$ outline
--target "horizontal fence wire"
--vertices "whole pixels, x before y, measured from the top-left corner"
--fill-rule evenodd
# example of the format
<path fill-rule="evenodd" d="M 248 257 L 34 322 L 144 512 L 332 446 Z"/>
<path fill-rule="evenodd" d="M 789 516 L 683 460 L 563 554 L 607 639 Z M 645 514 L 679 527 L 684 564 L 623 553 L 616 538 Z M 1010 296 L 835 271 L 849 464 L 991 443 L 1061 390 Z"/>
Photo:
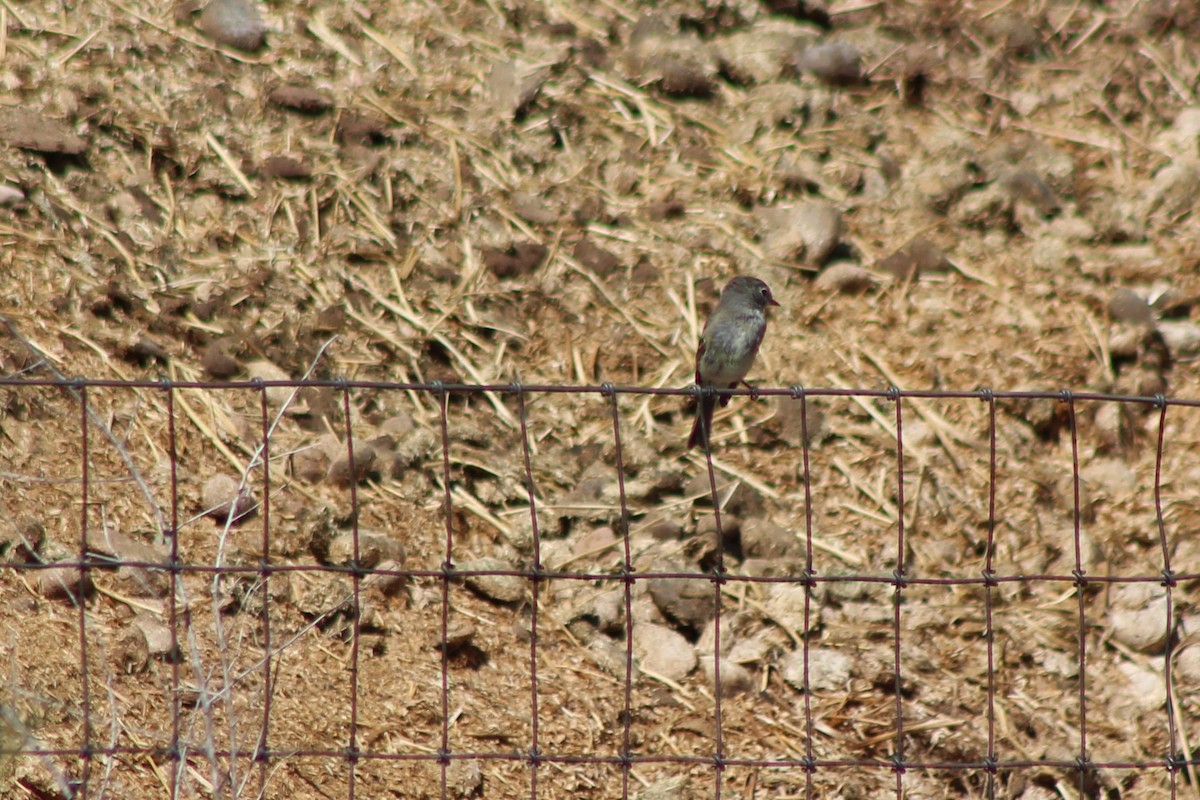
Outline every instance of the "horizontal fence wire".
<path fill-rule="evenodd" d="M 1165 796 L 1194 796 L 1196 720 L 1181 714 L 1174 670 L 1180 609 L 1194 610 L 1200 565 L 1189 563 L 1176 572 L 1163 494 L 1169 415 L 1189 413 L 1200 401 L 1068 391 L 928 391 L 791 387 L 727 390 L 571 385 L 407 383 L 343 380 L 193 382 L 189 381 L 0 378 L 0 390 L 67 393 L 78 406 L 78 420 L 58 433 L 77 437 L 79 460 L 70 476 L 40 470 L 36 481 L 78 481 L 78 537 L 72 555 L 50 561 L 9 549 L 0 565 L 10 581 L 46 586 L 39 572 L 82 588 L 116 566 L 166 580 L 162 611 L 170 637 L 165 692 L 167 729 L 121 737 L 109 730 L 117 698 L 97 692 L 96 598 L 69 589 L 78 644 L 77 723 L 53 745 L 40 740 L 6 709 L 0 759 L 32 759 L 55 777 L 60 797 L 111 795 L 110 773 L 152 768 L 161 796 L 271 796 L 272 776 L 282 763 L 313 758 L 345 773 L 345 797 L 377 796 L 381 789 L 359 776 L 371 763 L 425 763 L 435 768 L 440 797 L 463 796 L 453 767 L 463 762 L 517 765 L 527 777 L 527 786 L 468 790 L 486 796 L 558 797 L 561 791 L 543 781 L 558 769 L 589 766 L 611 770 L 604 796 L 639 797 L 638 769 L 654 766 L 709 773 L 711 783 L 697 796 L 788 797 L 753 778 L 735 790 L 726 777 L 741 770 L 794 772 L 790 784 L 804 797 L 830 796 L 819 780 L 832 772 L 887 776 L 874 796 L 910 797 L 916 774 L 937 772 L 963 796 L 1007 797 L 1004 780 L 1023 772 L 1052 769 L 1080 797 L 1125 797 L 1096 776 L 1108 770 L 1159 774 Z M 631 547 L 632 508 L 627 488 L 626 449 L 635 433 L 619 402 L 635 396 L 698 397 L 703 394 L 789 399 L 801 404 L 798 455 L 802 527 L 792 532 L 803 544 L 800 565 L 779 574 L 742 574 L 727 567 L 721 473 L 710 450 L 702 460 L 709 504 L 698 511 L 712 516 L 712 558 L 705 569 L 645 569 Z M 274 555 L 282 511 L 275 497 L 281 459 L 272 449 L 283 414 L 269 389 L 332 391 L 338 398 L 348 475 L 357 476 L 355 427 L 363 398 L 416 393 L 436 407 L 434 464 L 441 526 L 438 565 L 424 568 L 371 563 L 360 535 L 359 507 L 372 482 L 348 479 L 350 552 L 344 564 L 286 563 Z M 822 488 L 813 480 L 810 403 L 849 399 L 891 403 L 895 438 L 889 444 L 890 486 L 898 516 L 889 529 L 890 570 L 827 574 L 817 569 L 815 501 Z M 554 569 L 543 563 L 545 531 L 529 402 L 540 395 L 588 395 L 603 404 L 616 488 L 615 568 Z M 982 561 L 976 574 L 922 575 L 909 568 L 913 481 L 905 437 L 913 400 L 983 404 L 987 426 L 977 445 L 986 458 Z M 180 544 L 189 514 L 181 501 L 180 391 L 245 393 L 256 398 L 255 448 L 237 491 L 257 485 L 256 521 L 242 522 L 233 499 L 223 526 L 261 525 L 256 563 L 196 562 L 186 558 Z M 701 756 L 673 752 L 635 730 L 644 673 L 637 670 L 635 605 L 639 587 L 654 581 L 703 581 L 712 597 L 711 678 L 706 688 L 708 746 Z M 814 651 L 824 647 L 813 623 L 824 591 L 839 587 L 881 587 L 875 598 L 890 619 L 891 659 L 875 689 L 890 702 L 889 725 L 887 757 L 824 757 L 815 742 L 830 731 L 815 710 L 810 674 Z M 1078 411 L 1084 403 L 1114 403 L 1146 414 L 1152 434 L 1154 538 L 1160 555 L 1155 571 L 1097 574 L 1088 568 Z M 729 598 L 756 587 L 789 586 L 804 590 L 796 648 L 800 658 L 794 756 L 748 756 L 731 740 L 721 671 L 731 669 L 722 637 L 733 637 Z M 1005 510 L 999 499 L 998 407 L 1013 401 L 1053 401 L 1063 410 L 1063 448 L 1070 448 L 1068 569 L 1003 572 L 996 561 Z M 530 724 L 521 736 L 494 735 L 504 746 L 467 748 L 451 734 L 459 708 L 453 625 L 459 587 L 468 579 L 517 578 L 526 589 L 527 634 L 524 676 L 520 676 Z M 613 749 L 592 753 L 556 751 L 563 720 L 548 716 L 546 637 L 559 635 L 551 616 L 551 588 L 559 582 L 619 586 L 622 631 L 614 640 L 621 653 Z M 438 683 L 423 688 L 438 730 L 436 741 L 420 748 L 380 748 L 374 727 L 363 722 L 365 638 L 362 611 L 368 589 L 385 580 L 434 588 L 438 609 L 408 607 L 400 617 L 435 614 L 440 631 Z M 1127 585 L 1162 591 L 1165 639 L 1151 657 L 1161 671 L 1163 750 L 1154 758 L 1097 756 L 1090 743 L 1099 717 L 1092 671 L 1108 642 L 1098 637 L 1091 596 Z M 1055 756 L 1038 757 L 1003 744 L 1001 727 L 1012 723 L 1000 710 L 1014 681 L 996 646 L 1004 587 L 1058 585 L 1073 608 L 1074 664 L 1062 667 L 1076 693 Z M 964 709 L 982 730 L 982 747 L 941 750 L 960 757 L 924 758 L 910 704 L 921 675 L 910 663 L 908 598 L 921 587 L 944 587 L 977 599 L 987 672 L 977 705 Z M 528 566 L 487 568 L 455 563 L 463 501 L 455 491 L 453 398 L 500 397 L 513 415 L 520 449 L 493 452 L 497 462 L 517 465 L 532 530 Z M 281 665 L 303 635 L 272 622 L 281 582 L 315 573 L 339 576 L 350 584 L 350 597 L 319 612 L 306 631 L 344 615 L 346 725 L 322 747 L 279 746 L 276 733 L 286 715 L 275 696 Z M 165 414 L 155 442 L 166 466 L 165 501 L 147 515 L 156 518 L 163 559 L 98 555 L 96 541 L 107 527 L 92 493 L 113 478 L 93 474 L 96 453 L 114 443 L 98 413 L 97 392 L 137 390 L 154 394 Z M 223 580 L 251 579 L 243 605 L 257 605 L 256 656 L 250 664 L 218 675 L 206 661 L 193 618 L 198 599 L 184 587 L 188 576 L 205 578 L 215 597 Z M 221 746 L 235 693 L 257 692 L 256 729 L 249 745 Z M 12 506 L 20 479 L 0 479 Z M 146 502 L 155 503 L 155 489 L 141 487 Z M 496 413 L 482 404 L 471 415 Z M 1174 502 L 1194 506 L 1194 494 Z"/>

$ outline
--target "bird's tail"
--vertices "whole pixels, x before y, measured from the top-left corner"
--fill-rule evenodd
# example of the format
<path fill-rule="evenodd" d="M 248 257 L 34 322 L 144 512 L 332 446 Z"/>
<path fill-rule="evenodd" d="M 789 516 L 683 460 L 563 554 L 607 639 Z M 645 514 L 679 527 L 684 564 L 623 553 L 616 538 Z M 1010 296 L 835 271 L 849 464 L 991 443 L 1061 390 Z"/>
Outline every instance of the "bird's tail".
<path fill-rule="evenodd" d="M 706 395 L 699 398 L 696 417 L 688 443 L 688 449 L 692 449 L 699 445 L 703 445 L 706 441 L 711 442 L 712 419 L 717 399 L 715 396 Z"/>

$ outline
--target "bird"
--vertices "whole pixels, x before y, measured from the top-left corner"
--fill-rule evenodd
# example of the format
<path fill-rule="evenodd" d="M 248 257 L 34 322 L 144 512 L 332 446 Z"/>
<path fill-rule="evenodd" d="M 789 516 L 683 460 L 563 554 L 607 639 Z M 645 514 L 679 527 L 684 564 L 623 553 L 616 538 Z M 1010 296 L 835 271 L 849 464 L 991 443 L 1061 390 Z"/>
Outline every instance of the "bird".
<path fill-rule="evenodd" d="M 755 277 L 739 276 L 731 279 L 724 289 L 716 307 L 706 322 L 697 347 L 695 381 L 699 387 L 735 388 L 742 383 L 753 364 L 767 327 L 767 308 L 779 305 L 765 282 Z M 718 397 L 703 393 L 699 400 L 696 417 L 688 443 L 688 450 L 710 441 L 712 417 Z M 722 406 L 728 405 L 730 396 L 719 397 Z"/>

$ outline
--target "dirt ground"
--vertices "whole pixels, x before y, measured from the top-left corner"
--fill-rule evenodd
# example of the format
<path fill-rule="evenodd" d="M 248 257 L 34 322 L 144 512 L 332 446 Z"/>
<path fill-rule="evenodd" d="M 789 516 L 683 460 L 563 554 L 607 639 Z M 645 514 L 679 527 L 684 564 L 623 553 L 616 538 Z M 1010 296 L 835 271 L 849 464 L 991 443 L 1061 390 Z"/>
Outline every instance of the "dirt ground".
<path fill-rule="evenodd" d="M 1200 406 L 1047 398 L 905 397 L 898 406 L 882 390 L 1086 392 L 1198 400 L 1200 252 L 1200 9 L 1186 0 L 911 2 L 771 0 L 317 3 L 0 2 L 0 502 L 3 797 L 171 797 L 1002 798 L 1200 798 L 1192 750 L 1200 741 L 1200 544 L 1196 539 Z M 726 280 L 737 273 L 763 277 L 780 301 L 751 379 L 759 387 L 874 391 L 806 399 L 737 397 L 717 418 L 712 460 L 723 517 L 717 532 L 706 458 L 683 448 L 691 422 L 685 394 L 437 391 L 392 387 L 253 388 L 248 378 L 686 389 L 699 330 Z M 47 386 L 45 380 L 75 377 L 140 385 Z M 727 582 L 651 576 L 719 571 Z M 218 389 L 151 382 L 235 381 Z"/>

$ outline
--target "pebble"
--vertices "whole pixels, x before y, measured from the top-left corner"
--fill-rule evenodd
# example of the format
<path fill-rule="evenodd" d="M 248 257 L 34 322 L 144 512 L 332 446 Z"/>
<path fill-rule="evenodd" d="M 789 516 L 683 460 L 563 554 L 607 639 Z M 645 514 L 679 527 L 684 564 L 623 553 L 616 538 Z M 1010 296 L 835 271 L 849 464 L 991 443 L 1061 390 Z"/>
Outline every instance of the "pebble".
<path fill-rule="evenodd" d="M 259 379 L 265 381 L 290 381 L 291 379 L 287 372 L 272 362 L 265 360 L 255 360 L 245 364 L 245 370 L 249 379 Z M 295 389 L 290 386 L 270 386 L 265 388 L 266 397 L 270 406 L 278 408 L 291 400 Z"/>
<path fill-rule="evenodd" d="M 14 187 L 4 184 L 0 184 L 0 206 L 12 206 L 23 202 L 26 196 L 22 191 Z"/>
<path fill-rule="evenodd" d="M 1136 478 L 1129 466 L 1119 459 L 1106 458 L 1096 460 L 1080 469 L 1081 478 L 1104 493 L 1111 502 L 1122 502 L 1130 499 L 1137 487 Z"/>
<path fill-rule="evenodd" d="M 1155 175 L 1149 188 L 1150 208 L 1171 219 L 1178 217 L 1190 212 L 1195 206 L 1197 197 L 1200 196 L 1200 161 L 1191 158 L 1173 160 Z"/>
<path fill-rule="evenodd" d="M 679 633 L 667 627 L 650 623 L 644 623 L 633 626 L 633 649 L 636 662 L 639 668 L 674 681 L 681 681 L 696 668 L 697 656 L 694 647 Z"/>
<path fill-rule="evenodd" d="M 87 148 L 87 141 L 77 135 L 64 123 L 45 117 L 33 110 L 16 107 L 8 107 L 0 117 L 0 142 L 5 142 L 14 147 L 46 153 L 60 153 L 70 155 L 82 154 Z"/>
<path fill-rule="evenodd" d="M 594 272 L 601 278 L 605 278 L 620 269 L 622 262 L 618 256 L 589 239 L 582 239 L 576 244 L 574 253 L 576 261 Z"/>
<path fill-rule="evenodd" d="M 302 160 L 284 155 L 275 155 L 267 158 L 261 163 L 259 168 L 262 174 L 267 176 L 289 180 L 303 180 L 312 176 L 312 168 Z"/>
<path fill-rule="evenodd" d="M 742 551 L 746 556 L 768 558 L 804 557 L 805 545 L 795 537 L 793 532 L 765 518 L 752 517 L 741 524 L 741 537 Z"/>
<path fill-rule="evenodd" d="M 266 29 L 255 3 L 250 0 L 212 0 L 205 8 L 200 17 L 199 28 L 219 43 L 247 52 L 255 52 L 264 45 Z"/>
<path fill-rule="evenodd" d="M 475 759 L 468 760 L 454 759 L 445 770 L 446 788 L 452 797 L 461 798 L 469 798 L 483 795 L 484 780 L 479 760 Z"/>
<path fill-rule="evenodd" d="M 149 667 L 150 655 L 145 636 L 137 626 L 130 626 L 118 642 L 115 654 L 120 672 L 130 675 L 142 673 Z"/>
<path fill-rule="evenodd" d="M 845 687 L 852 676 L 852 660 L 845 652 L 827 647 L 810 647 L 809 652 L 809 689 L 816 691 L 836 691 Z M 784 680 L 800 691 L 804 689 L 804 651 L 796 651 L 787 654 L 782 661 L 781 670 Z"/>
<path fill-rule="evenodd" d="M 38 593 L 48 599 L 79 601 L 80 597 L 91 593 L 93 585 L 89 570 L 81 570 L 74 566 L 61 566 L 62 562 L 53 562 L 45 568 L 33 572 L 33 584 Z"/>
<path fill-rule="evenodd" d="M 494 108 L 504 117 L 518 121 L 528 114 L 538 97 L 548 75 L 545 70 L 530 67 L 514 61 L 495 63 L 488 77 L 488 93 Z"/>
<path fill-rule="evenodd" d="M 375 450 L 364 442 L 356 442 L 353 449 L 353 470 L 351 463 L 350 453 L 346 449 L 342 449 L 342 455 L 330 463 L 326 476 L 329 482 L 339 487 L 347 487 L 352 483 L 362 483 L 370 477 L 375 468 L 378 456 Z"/>
<path fill-rule="evenodd" d="M 154 617 L 144 614 L 139 614 L 133 621 L 133 625 L 142 633 L 150 656 L 161 658 L 169 657 L 178 657 L 178 650 L 172 655 L 171 629 L 164 622 Z"/>
<path fill-rule="evenodd" d="M 779 77 L 791 54 L 814 42 L 819 35 L 818 29 L 788 20 L 760 18 L 750 27 L 716 39 L 713 43 L 714 52 L 722 71 L 734 84 L 747 85 L 767 83 Z"/>
<path fill-rule="evenodd" d="M 399 540 L 384 532 L 361 529 L 358 532 L 358 561 L 360 568 L 373 569 L 387 560 L 402 565 L 406 557 L 405 547 Z M 329 565 L 350 566 L 354 559 L 354 532 L 346 532 L 335 537 L 329 544 L 325 563 Z"/>
<path fill-rule="evenodd" d="M 1145 583 L 1123 584 L 1112 592 L 1112 604 L 1107 618 L 1115 640 L 1141 653 L 1158 654 L 1162 652 L 1169 633 L 1167 629 L 1167 602 L 1165 589 L 1157 584 Z"/>
<path fill-rule="evenodd" d="M 831 204 L 821 201 L 813 201 L 791 206 L 781 206 L 761 209 L 759 215 L 767 230 L 764 243 L 764 249 L 769 258 L 781 261 L 822 264 L 838 245 L 843 227 L 841 212 Z"/>
<path fill-rule="evenodd" d="M 670 619 L 699 631 L 714 616 L 714 588 L 711 582 L 703 578 L 654 578 L 649 581 L 649 593 L 658 609 Z"/>
<path fill-rule="evenodd" d="M 281 107 L 308 114 L 316 114 L 327 110 L 333 106 L 333 100 L 325 94 L 309 87 L 294 85 L 282 85 L 271 90 L 267 97 L 268 102 Z"/>
<path fill-rule="evenodd" d="M 215 340 L 206 348 L 202 357 L 201 366 L 212 378 L 219 380 L 227 380 L 237 375 L 242 369 L 241 365 L 235 357 L 229 353 L 230 343 L 225 340 Z"/>
<path fill-rule="evenodd" d="M 1190 321 L 1160 321 L 1156 327 L 1174 358 L 1184 358 L 1200 354 L 1200 326 Z"/>
<path fill-rule="evenodd" d="M 1134 291 L 1127 288 L 1118 288 L 1111 297 L 1108 305 L 1109 313 L 1114 320 L 1131 323 L 1138 325 L 1153 325 L 1155 320 L 1154 310 L 1146 300 Z"/>
<path fill-rule="evenodd" d="M 324 448 L 318 444 L 314 443 L 298 449 L 291 454 L 291 459 L 292 474 L 306 483 L 312 484 L 323 480 L 328 473 L 332 460 Z"/>
<path fill-rule="evenodd" d="M 875 286 L 877 280 L 868 270 L 852 262 L 840 261 L 829 265 L 819 273 L 813 284 L 818 288 L 831 290 L 845 294 L 853 294 L 865 291 Z"/>
<path fill-rule="evenodd" d="M 472 575 L 463 577 L 467 586 L 484 597 L 505 604 L 515 603 L 525 598 L 527 579 L 517 575 Z M 496 558 L 485 557 L 477 559 L 472 559 L 456 564 L 456 569 L 463 572 L 474 571 L 514 570 L 514 566 Z"/>
<path fill-rule="evenodd" d="M 848 86 L 864 82 L 865 77 L 862 71 L 861 54 L 857 47 L 847 42 L 836 41 L 817 44 L 806 48 L 799 56 L 796 61 L 797 68 L 810 73 L 829 84 L 837 86 Z"/>
<path fill-rule="evenodd" d="M 257 503 L 249 486 L 242 487 L 239 493 L 240 480 L 231 475 L 219 474 L 211 477 L 204 485 L 202 492 L 202 512 L 211 517 L 220 525 L 232 519 L 232 524 L 236 524 L 247 519 L 255 513 Z"/>
<path fill-rule="evenodd" d="M 720 692 L 722 696 L 730 696 L 751 691 L 755 687 L 754 673 L 744 665 L 733 662 L 726 658 L 722 658 L 720 665 Z M 716 670 L 713 656 L 710 654 L 698 659 L 700 665 L 705 678 L 710 686 L 715 686 Z"/>
<path fill-rule="evenodd" d="M 482 249 L 482 259 L 484 264 L 496 277 L 503 278 L 519 277 L 530 274 L 543 264 L 549 254 L 549 250 L 546 246 L 533 242 L 515 242 L 504 248 L 487 247 Z"/>

